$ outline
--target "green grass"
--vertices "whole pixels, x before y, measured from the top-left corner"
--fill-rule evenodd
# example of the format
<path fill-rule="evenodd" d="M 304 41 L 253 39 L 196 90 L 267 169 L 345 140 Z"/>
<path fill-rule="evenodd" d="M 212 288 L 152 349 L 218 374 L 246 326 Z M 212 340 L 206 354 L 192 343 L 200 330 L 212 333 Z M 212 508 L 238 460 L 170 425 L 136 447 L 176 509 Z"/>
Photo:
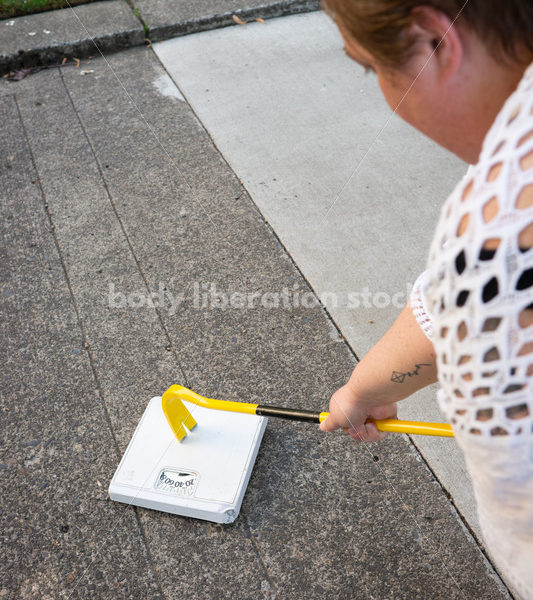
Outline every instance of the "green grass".
<path fill-rule="evenodd" d="M 77 5 L 87 3 L 96 0 L 70 0 L 67 2 L 64 0 L 0 0 L 0 19 L 4 19 L 12 17 L 55 9 L 67 7 L 70 5 Z"/>
<path fill-rule="evenodd" d="M 149 28 L 148 26 L 143 20 L 140 13 L 136 7 L 133 11 L 135 15 L 141 22 L 143 26 L 144 30 L 145 38 L 149 38 Z"/>

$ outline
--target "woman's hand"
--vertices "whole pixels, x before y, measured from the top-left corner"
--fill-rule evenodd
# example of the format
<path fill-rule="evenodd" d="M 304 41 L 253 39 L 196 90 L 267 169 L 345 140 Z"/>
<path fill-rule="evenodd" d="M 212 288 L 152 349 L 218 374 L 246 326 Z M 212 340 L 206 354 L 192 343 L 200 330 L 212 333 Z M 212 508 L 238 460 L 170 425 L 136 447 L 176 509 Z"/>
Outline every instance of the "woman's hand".
<path fill-rule="evenodd" d="M 330 415 L 319 427 L 324 431 L 332 431 L 341 428 L 357 441 L 376 441 L 385 437 L 386 433 L 378 431 L 374 423 L 366 421 L 376 419 L 396 418 L 397 412 L 396 403 L 437 380 L 437 371 L 433 346 L 417 322 L 409 302 L 389 330 L 372 348 L 356 366 L 347 384 L 334 393 L 330 401 Z"/>
<path fill-rule="evenodd" d="M 330 399 L 330 413 L 327 419 L 320 424 L 320 429 L 327 432 L 341 428 L 356 441 L 378 441 L 384 438 L 387 434 L 378 430 L 372 419 L 397 418 L 397 407 L 396 403 L 376 405 L 375 399 L 371 403 L 358 395 L 350 384 L 346 384 L 335 392 Z"/>

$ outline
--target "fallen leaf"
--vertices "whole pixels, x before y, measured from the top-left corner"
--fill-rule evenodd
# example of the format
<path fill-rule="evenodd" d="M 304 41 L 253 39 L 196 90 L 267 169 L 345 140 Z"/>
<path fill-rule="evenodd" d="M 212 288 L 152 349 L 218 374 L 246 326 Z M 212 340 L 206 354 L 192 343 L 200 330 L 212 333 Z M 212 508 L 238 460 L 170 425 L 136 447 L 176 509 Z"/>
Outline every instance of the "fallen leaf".
<path fill-rule="evenodd" d="M 233 20 L 238 24 L 243 25 L 244 25 L 248 22 L 241 20 L 236 14 L 232 15 Z"/>
<path fill-rule="evenodd" d="M 75 579 L 75 577 L 73 573 L 68 573 L 65 578 L 67 583 L 72 583 Z"/>
<path fill-rule="evenodd" d="M 260 18 L 255 18 L 255 21 L 259 22 L 264 24 L 265 23 L 264 19 Z"/>

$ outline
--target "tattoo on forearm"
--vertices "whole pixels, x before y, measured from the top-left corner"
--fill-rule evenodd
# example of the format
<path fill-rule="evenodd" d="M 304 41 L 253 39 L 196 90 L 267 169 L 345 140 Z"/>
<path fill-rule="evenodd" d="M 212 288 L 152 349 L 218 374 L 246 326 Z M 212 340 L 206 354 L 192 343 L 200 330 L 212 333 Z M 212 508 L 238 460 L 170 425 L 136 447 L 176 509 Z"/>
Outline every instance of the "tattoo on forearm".
<path fill-rule="evenodd" d="M 418 375 L 421 368 L 425 366 L 433 366 L 428 363 L 421 363 L 415 365 L 415 370 L 408 372 L 403 372 L 393 371 L 391 377 L 391 381 L 399 384 L 403 383 L 406 377 L 412 377 Z"/>

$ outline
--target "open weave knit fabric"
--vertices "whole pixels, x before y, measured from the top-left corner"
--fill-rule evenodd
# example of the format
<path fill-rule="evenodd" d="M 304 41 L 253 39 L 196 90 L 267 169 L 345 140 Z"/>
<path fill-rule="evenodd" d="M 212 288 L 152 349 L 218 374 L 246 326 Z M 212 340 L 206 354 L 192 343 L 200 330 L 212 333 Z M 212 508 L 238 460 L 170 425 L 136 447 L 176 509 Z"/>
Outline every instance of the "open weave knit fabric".
<path fill-rule="evenodd" d="M 471 167 L 443 206 L 429 255 L 428 268 L 418 279 L 413 289 L 411 303 L 416 319 L 433 343 L 437 358 L 440 387 L 438 397 L 441 410 L 451 424 L 465 457 L 473 482 L 481 528 L 490 554 L 506 579 L 523 598 L 533 598 L 533 247 L 533 68 L 531 64 L 514 94 L 509 97 L 485 139 L 478 163 Z"/>

